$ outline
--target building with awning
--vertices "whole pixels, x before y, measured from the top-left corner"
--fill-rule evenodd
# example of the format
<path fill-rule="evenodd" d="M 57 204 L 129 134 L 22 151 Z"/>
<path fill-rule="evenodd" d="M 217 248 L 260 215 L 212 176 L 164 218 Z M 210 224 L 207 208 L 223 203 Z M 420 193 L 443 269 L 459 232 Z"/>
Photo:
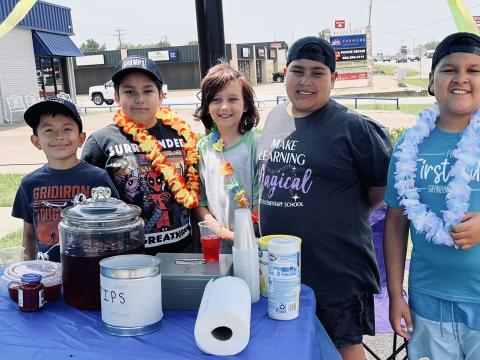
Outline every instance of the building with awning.
<path fill-rule="evenodd" d="M 21 121 L 23 117 L 21 99 L 25 108 L 33 101 L 42 100 L 47 97 L 61 93 L 69 94 L 74 99 L 76 95 L 73 58 L 84 55 L 71 40 L 70 36 L 74 35 L 70 8 L 44 2 L 38 1 L 29 12 L 16 27 L 0 39 L 0 123 L 12 121 Z M 0 0 L 0 23 L 6 18 L 17 4 L 17 0 Z M 14 107 L 10 106 L 15 99 Z"/>

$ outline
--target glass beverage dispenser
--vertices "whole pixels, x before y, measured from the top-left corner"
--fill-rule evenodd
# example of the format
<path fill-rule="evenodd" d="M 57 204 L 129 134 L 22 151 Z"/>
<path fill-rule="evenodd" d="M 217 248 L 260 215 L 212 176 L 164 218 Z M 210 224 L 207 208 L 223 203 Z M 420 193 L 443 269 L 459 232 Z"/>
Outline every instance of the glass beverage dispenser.
<path fill-rule="evenodd" d="M 100 272 L 99 261 L 110 256 L 144 252 L 144 223 L 140 216 L 141 209 L 136 206 L 127 204 L 120 200 L 110 197 L 111 193 L 109 188 L 100 187 L 92 189 L 92 197 L 72 207 L 64 209 L 61 214 L 62 219 L 59 224 L 60 250 L 63 269 L 63 282 L 64 298 L 66 302 L 75 307 L 88 310 L 100 310 Z"/>

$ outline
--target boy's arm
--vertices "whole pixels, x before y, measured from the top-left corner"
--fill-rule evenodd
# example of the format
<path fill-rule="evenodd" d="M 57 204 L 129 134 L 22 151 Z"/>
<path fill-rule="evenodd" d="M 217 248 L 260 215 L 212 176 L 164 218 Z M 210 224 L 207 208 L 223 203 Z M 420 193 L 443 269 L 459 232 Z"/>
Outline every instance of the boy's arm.
<path fill-rule="evenodd" d="M 23 232 L 22 244 L 25 248 L 24 253 L 24 260 L 35 260 L 36 258 L 36 249 L 35 232 L 33 224 L 24 221 Z"/>
<path fill-rule="evenodd" d="M 384 186 L 376 187 L 378 186 L 372 186 L 368 187 L 368 196 L 371 208 L 371 209 L 375 209 L 380 206 L 383 202 L 385 194 L 385 191 L 386 187 Z"/>
<path fill-rule="evenodd" d="M 107 157 L 105 153 L 104 153 L 93 135 L 90 135 L 84 143 L 82 153 L 80 158 L 91 164 L 100 168 L 104 169 L 107 161 Z"/>
<path fill-rule="evenodd" d="M 218 221 L 210 212 L 208 208 L 208 207 L 203 206 L 199 206 L 193 210 L 195 212 L 196 218 L 200 221 Z M 228 244 L 233 245 L 234 236 L 234 232 L 231 231 L 222 224 L 221 231 L 220 229 L 221 233 L 220 235 L 223 241 L 227 242 Z"/>
<path fill-rule="evenodd" d="M 404 216 L 402 208 L 393 208 L 389 206 L 387 210 L 384 232 L 384 254 L 387 276 L 387 282 L 390 305 L 390 322 L 395 332 L 409 340 L 410 336 L 400 323 L 403 317 L 409 331 L 413 331 L 413 327 L 409 307 L 403 297 L 403 288 L 404 272 L 409 226 L 409 220 Z"/>
<path fill-rule="evenodd" d="M 480 243 L 480 212 L 467 212 L 464 216 L 460 224 L 453 227 L 452 232 L 452 237 L 455 242 L 455 244 L 463 250 L 466 250 Z"/>

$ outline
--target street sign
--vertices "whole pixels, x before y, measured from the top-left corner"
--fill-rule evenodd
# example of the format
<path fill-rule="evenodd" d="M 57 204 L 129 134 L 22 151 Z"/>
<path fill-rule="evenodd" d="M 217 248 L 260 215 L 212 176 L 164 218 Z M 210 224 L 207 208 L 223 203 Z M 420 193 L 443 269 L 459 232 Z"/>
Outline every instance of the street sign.
<path fill-rule="evenodd" d="M 367 79 L 368 77 L 368 76 L 367 72 L 362 72 L 358 73 L 338 73 L 336 80 L 348 80 Z"/>
<path fill-rule="evenodd" d="M 365 60 L 366 60 L 366 48 L 359 48 L 357 49 L 343 49 L 335 50 L 336 60 L 337 62 L 344 61 Z"/>
<path fill-rule="evenodd" d="M 335 36 L 331 36 L 330 38 L 330 42 L 332 46 L 334 49 L 357 48 L 365 48 L 366 46 L 366 34 L 360 34 L 362 35 L 357 35 Z"/>
<path fill-rule="evenodd" d="M 335 20 L 335 28 L 337 28 L 344 29 L 345 27 L 345 20 Z"/>
<path fill-rule="evenodd" d="M 356 35 L 354 34 L 366 34 L 366 28 L 356 28 L 352 29 L 350 28 L 348 29 L 331 29 L 330 35 L 333 36 Z"/>

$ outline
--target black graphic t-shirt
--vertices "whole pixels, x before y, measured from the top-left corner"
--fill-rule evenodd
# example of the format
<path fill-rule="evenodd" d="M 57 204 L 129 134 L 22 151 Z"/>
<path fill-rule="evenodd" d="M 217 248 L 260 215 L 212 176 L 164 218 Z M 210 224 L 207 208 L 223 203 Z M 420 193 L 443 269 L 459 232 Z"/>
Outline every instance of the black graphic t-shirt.
<path fill-rule="evenodd" d="M 274 108 L 269 115 L 261 137 L 258 155 L 260 182 L 260 199 L 259 210 L 261 235 L 291 234 L 302 238 L 302 280 L 315 290 L 318 301 L 327 303 L 349 295 L 369 291 L 378 291 L 379 275 L 368 221 L 370 206 L 367 192 L 368 186 L 385 186 L 391 146 L 388 134 L 382 127 L 368 118 L 353 112 L 331 99 L 324 107 L 304 118 L 295 119 L 287 114 L 288 102 Z"/>
<path fill-rule="evenodd" d="M 77 165 L 69 169 L 63 170 L 53 169 L 46 165 L 27 175 L 23 178 L 17 192 L 12 211 L 12 215 L 34 225 L 37 247 L 37 251 L 46 252 L 53 246 L 59 243 L 58 224 L 61 220 L 60 215 L 63 208 L 75 205 L 84 200 L 91 197 L 91 190 L 95 187 L 109 187 L 112 191 L 111 197 L 119 198 L 116 188 L 105 171 L 89 164 L 81 160 Z M 47 253 L 50 261 L 60 262 L 60 255 L 59 246 Z"/>
<path fill-rule="evenodd" d="M 145 252 L 154 256 L 157 252 L 180 252 L 186 249 L 191 243 L 190 211 L 176 201 L 164 177 L 152 169 L 151 164 L 132 137 L 123 133 L 117 125 L 112 124 L 92 134 L 87 140 L 82 153 L 82 158 L 95 166 L 106 169 L 116 187 L 123 201 L 139 206 L 142 210 L 141 215 L 145 223 Z M 179 173 L 186 176 L 185 154 L 183 146 L 185 140 L 174 130 L 159 121 L 154 127 L 148 130 L 150 134 L 155 136 L 162 146 L 162 153 L 167 157 L 167 161 L 174 166 Z"/>

